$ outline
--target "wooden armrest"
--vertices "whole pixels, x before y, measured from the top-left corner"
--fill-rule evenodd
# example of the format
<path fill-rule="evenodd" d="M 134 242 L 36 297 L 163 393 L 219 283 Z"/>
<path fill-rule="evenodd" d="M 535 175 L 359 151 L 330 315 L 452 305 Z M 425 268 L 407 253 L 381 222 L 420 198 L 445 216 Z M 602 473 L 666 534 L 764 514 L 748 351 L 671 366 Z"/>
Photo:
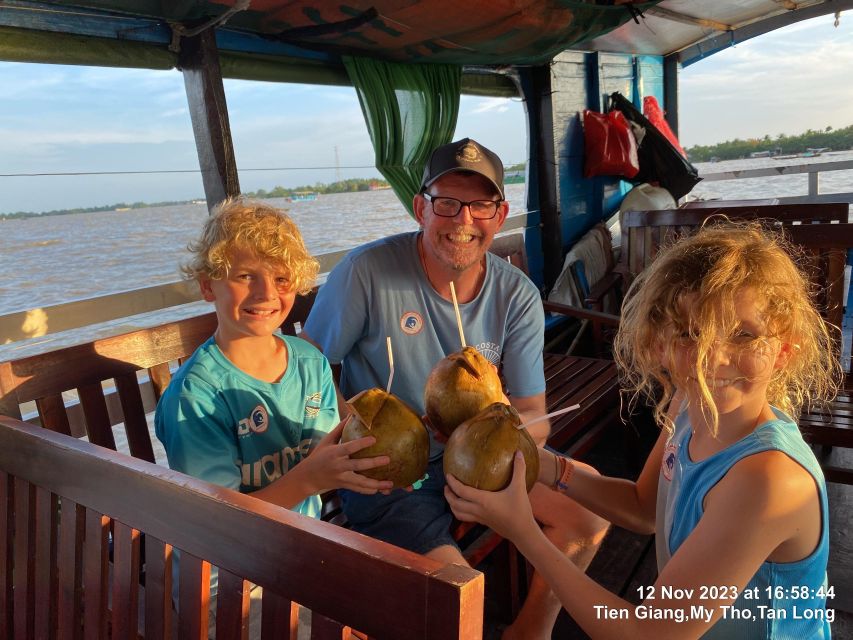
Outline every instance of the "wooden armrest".
<path fill-rule="evenodd" d="M 619 327 L 620 318 L 616 315 L 581 308 L 554 302 L 543 301 L 543 308 L 549 312 L 592 321 L 593 323 L 602 324 L 615 327 Z"/>
<path fill-rule="evenodd" d="M 586 297 L 584 302 L 591 307 L 597 309 L 601 309 L 604 296 L 616 287 L 622 286 L 623 278 L 622 274 L 614 271 L 611 271 L 590 287 L 590 290 Z"/>

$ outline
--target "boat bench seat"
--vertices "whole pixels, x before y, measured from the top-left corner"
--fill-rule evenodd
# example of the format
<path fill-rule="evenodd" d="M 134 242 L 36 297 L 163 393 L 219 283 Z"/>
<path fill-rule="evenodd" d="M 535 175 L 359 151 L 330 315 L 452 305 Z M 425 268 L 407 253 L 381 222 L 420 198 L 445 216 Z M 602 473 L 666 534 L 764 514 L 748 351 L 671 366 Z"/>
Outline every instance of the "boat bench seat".
<path fill-rule="evenodd" d="M 849 205 L 845 203 L 775 204 L 745 204 L 742 200 L 732 205 L 697 206 L 693 203 L 687 208 L 639 211 L 623 211 L 620 215 L 620 257 L 614 271 L 622 276 L 622 291 L 626 291 L 633 279 L 653 261 L 661 247 L 674 242 L 678 237 L 692 233 L 710 218 L 724 216 L 733 221 L 764 220 L 783 227 L 806 224 L 829 223 L 848 223 Z M 589 304 L 598 304 L 614 282 L 605 282 L 589 294 L 588 299 Z"/>

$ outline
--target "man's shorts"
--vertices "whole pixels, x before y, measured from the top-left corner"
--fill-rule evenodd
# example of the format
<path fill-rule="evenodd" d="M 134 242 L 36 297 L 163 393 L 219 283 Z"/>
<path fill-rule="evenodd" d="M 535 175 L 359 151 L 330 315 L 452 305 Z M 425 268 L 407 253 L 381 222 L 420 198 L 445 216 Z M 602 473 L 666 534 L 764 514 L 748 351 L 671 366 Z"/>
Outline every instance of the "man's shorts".
<path fill-rule="evenodd" d="M 388 494 L 365 495 L 345 490 L 340 491 L 343 510 L 353 530 L 415 552 L 423 554 L 443 545 L 457 546 L 449 531 L 453 517 L 444 495 L 445 478 L 443 471 L 443 458 L 430 462 L 427 469 L 428 477 L 412 493 L 397 489 Z"/>

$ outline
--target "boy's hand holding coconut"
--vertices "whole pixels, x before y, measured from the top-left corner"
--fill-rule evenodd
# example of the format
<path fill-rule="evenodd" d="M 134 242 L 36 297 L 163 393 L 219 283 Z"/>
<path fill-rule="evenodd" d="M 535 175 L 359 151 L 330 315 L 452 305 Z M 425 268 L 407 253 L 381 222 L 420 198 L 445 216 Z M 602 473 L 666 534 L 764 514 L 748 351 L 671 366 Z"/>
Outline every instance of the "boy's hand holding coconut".
<path fill-rule="evenodd" d="M 374 438 L 374 444 L 353 453 L 351 457 L 368 459 L 372 456 L 381 456 L 389 461 L 382 467 L 366 467 L 360 473 L 367 477 L 388 482 L 391 488 L 409 488 L 415 482 L 423 477 L 428 464 L 430 444 L 427 429 L 416 412 L 396 396 L 390 393 L 394 374 L 394 363 L 391 341 L 389 336 L 386 340 L 390 372 L 385 391 L 378 388 L 367 389 L 347 401 L 351 418 L 343 429 L 342 442 L 350 443 L 357 442 L 365 437 Z"/>
<path fill-rule="evenodd" d="M 372 451 L 375 444 L 375 438 L 371 436 L 343 441 L 341 437 L 352 418 L 347 418 L 342 421 L 320 441 L 307 458 L 291 472 L 303 476 L 313 493 L 319 494 L 338 488 L 343 488 L 369 495 L 390 490 L 394 487 L 392 482 L 375 482 L 383 479 L 372 474 L 371 470 L 387 466 L 390 460 L 387 455 L 370 454 L 366 456 L 364 452 Z"/>
<path fill-rule="evenodd" d="M 343 432 L 343 441 L 350 443 L 366 436 L 375 438 L 376 443 L 353 454 L 354 458 L 368 458 L 381 455 L 389 460 L 385 466 L 368 469 L 360 473 L 368 477 L 390 482 L 393 488 L 406 488 L 423 477 L 427 467 L 429 456 L 429 437 L 426 428 L 417 413 L 396 396 L 377 388 L 372 388 L 358 394 L 348 401 L 353 413 Z"/>

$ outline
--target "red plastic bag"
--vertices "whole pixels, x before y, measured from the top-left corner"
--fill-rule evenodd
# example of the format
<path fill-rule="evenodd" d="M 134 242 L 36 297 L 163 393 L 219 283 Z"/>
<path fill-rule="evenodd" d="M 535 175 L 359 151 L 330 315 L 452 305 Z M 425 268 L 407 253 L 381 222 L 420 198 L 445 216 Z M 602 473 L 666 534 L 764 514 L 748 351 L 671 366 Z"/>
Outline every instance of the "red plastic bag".
<path fill-rule="evenodd" d="M 643 114 L 670 142 L 682 156 L 686 158 L 687 154 L 681 146 L 676 136 L 667 123 L 657 100 L 654 96 L 647 96 L 643 98 Z"/>
<path fill-rule="evenodd" d="M 639 165 L 636 140 L 624 115 L 619 111 L 613 110 L 605 114 L 589 110 L 584 110 L 583 117 L 585 157 L 584 176 L 612 175 L 633 178 L 639 171 Z"/>

